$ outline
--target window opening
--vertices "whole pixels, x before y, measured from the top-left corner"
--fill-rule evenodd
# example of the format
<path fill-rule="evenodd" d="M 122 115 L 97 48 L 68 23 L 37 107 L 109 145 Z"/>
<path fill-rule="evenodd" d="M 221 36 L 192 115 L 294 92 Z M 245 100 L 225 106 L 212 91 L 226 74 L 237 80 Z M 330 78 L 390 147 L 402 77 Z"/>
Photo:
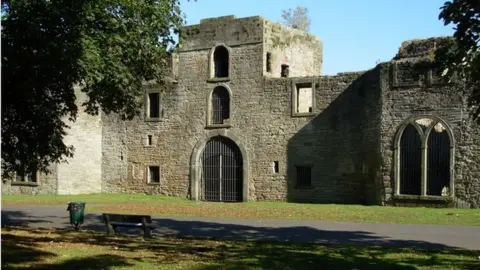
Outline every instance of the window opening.
<path fill-rule="evenodd" d="M 400 175 L 400 194 L 421 195 L 421 139 L 419 134 L 414 126 L 410 124 L 405 129 L 402 135 L 400 146 L 400 166 L 401 170 Z"/>
<path fill-rule="evenodd" d="M 297 84 L 296 90 L 297 100 L 296 105 L 297 109 L 296 112 L 299 113 L 311 113 L 312 111 L 312 103 L 313 98 L 312 97 L 313 93 L 311 84 Z"/>
<path fill-rule="evenodd" d="M 296 168 L 296 172 L 297 178 L 296 176 L 297 182 L 297 186 L 300 187 L 306 187 L 311 186 L 311 170 L 312 168 L 308 166 L 297 166 Z"/>
<path fill-rule="evenodd" d="M 160 93 L 150 93 L 148 94 L 149 104 L 149 118 L 159 118 L 160 116 Z"/>
<path fill-rule="evenodd" d="M 160 181 L 160 167 L 158 166 L 150 166 L 148 167 L 149 171 L 149 182 L 152 183 L 159 183 Z"/>
<path fill-rule="evenodd" d="M 216 78 L 220 78 L 229 77 L 229 53 L 227 48 L 223 46 L 219 46 L 215 49 L 214 54 L 214 74 Z"/>
<path fill-rule="evenodd" d="M 212 95 L 212 124 L 224 124 L 224 121 L 230 118 L 230 96 L 228 91 L 225 87 L 218 86 L 213 90 Z"/>
<path fill-rule="evenodd" d="M 148 140 L 147 144 L 150 145 L 152 145 L 152 135 L 149 135 L 147 136 Z"/>
<path fill-rule="evenodd" d="M 427 166 L 427 195 L 442 196 L 449 196 L 450 176 L 450 144 L 447 132 L 441 128 L 433 128 L 430 132 L 428 139 Z M 437 126 L 441 126 L 441 124 L 437 124 Z"/>
<path fill-rule="evenodd" d="M 271 64 L 271 53 L 267 52 L 266 57 L 266 70 L 267 72 L 271 72 L 272 67 Z"/>
<path fill-rule="evenodd" d="M 274 173 L 279 173 L 279 162 L 278 161 L 274 161 L 273 163 Z"/>
<path fill-rule="evenodd" d="M 282 64 L 281 67 L 281 77 L 289 77 L 289 66 L 285 64 Z"/>

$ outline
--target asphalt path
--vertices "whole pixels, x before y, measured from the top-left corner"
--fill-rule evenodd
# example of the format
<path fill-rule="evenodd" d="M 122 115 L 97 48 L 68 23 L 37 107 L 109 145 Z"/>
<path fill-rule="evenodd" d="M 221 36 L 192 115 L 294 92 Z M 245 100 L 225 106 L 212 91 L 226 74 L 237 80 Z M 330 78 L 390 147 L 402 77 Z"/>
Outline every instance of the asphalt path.
<path fill-rule="evenodd" d="M 240 219 L 220 218 L 176 217 L 153 216 L 153 222 L 157 227 L 154 232 L 154 236 L 174 236 L 217 239 L 251 239 L 272 241 L 303 242 L 309 242 L 325 244 L 351 244 L 414 247 L 453 247 L 480 250 L 480 226 L 413 225 L 395 224 L 377 224 L 307 220 Z M 56 228 L 71 228 L 68 211 L 66 205 L 35 206 L 30 205 L 26 206 L 2 206 L 2 226 L 9 225 L 21 225 Z M 87 205 L 85 215 L 85 220 L 81 228 L 87 230 L 96 230 L 105 231 L 105 226 L 99 214 L 89 213 Z M 140 230 L 134 231 L 128 230 L 123 233 L 127 234 L 134 233 L 141 234 Z"/>

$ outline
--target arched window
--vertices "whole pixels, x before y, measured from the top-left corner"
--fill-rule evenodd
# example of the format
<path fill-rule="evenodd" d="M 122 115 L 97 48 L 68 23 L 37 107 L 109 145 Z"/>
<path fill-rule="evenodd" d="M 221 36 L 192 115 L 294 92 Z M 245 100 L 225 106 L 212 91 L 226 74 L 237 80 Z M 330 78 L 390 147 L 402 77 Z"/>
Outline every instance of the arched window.
<path fill-rule="evenodd" d="M 226 124 L 225 120 L 228 120 L 230 117 L 230 93 L 225 87 L 221 86 L 216 86 L 212 92 L 211 99 L 211 124 L 217 125 L 218 124 Z"/>
<path fill-rule="evenodd" d="M 409 124 L 403 132 L 400 144 L 400 194 L 421 195 L 421 155 L 422 145 L 420 135 L 414 125 Z"/>
<path fill-rule="evenodd" d="M 228 78 L 229 76 L 229 51 L 225 46 L 221 45 L 214 48 L 213 57 L 213 74 L 212 74 L 214 78 Z"/>
<path fill-rule="evenodd" d="M 442 124 L 438 123 L 429 131 L 427 142 L 428 147 L 427 154 L 427 188 L 426 195 L 442 196 L 442 191 L 445 193 L 445 187 L 449 187 L 450 183 L 450 140 L 445 128 Z"/>
<path fill-rule="evenodd" d="M 453 156 L 454 146 L 453 135 L 451 130 L 445 122 L 435 117 L 422 117 L 409 120 L 399 129 L 395 142 L 395 158 L 396 156 L 395 169 L 396 194 L 402 195 L 443 196 L 454 196 L 454 191 L 453 178 L 452 174 L 453 168 Z"/>

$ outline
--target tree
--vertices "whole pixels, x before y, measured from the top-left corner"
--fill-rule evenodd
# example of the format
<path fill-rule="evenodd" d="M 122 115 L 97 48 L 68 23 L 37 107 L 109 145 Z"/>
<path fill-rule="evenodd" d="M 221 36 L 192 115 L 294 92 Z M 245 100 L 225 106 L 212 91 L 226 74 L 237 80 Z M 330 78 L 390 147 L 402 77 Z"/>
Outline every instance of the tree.
<path fill-rule="evenodd" d="M 437 53 L 436 59 L 444 68 L 444 75 L 449 77 L 455 72 L 464 82 L 467 90 L 466 95 L 468 96 L 469 104 L 472 108 L 473 118 L 480 121 L 480 52 L 479 48 L 480 32 L 480 6 L 477 0 L 455 0 L 445 2 L 439 15 L 439 19 L 444 21 L 445 25 L 454 24 L 454 32 L 453 39 L 450 45 L 445 47 Z"/>
<path fill-rule="evenodd" d="M 295 10 L 291 9 L 286 10 L 282 10 L 282 14 L 283 24 L 287 26 L 305 31 L 309 31 L 311 23 L 311 20 L 308 14 L 309 11 L 308 8 L 299 6 Z"/>
<path fill-rule="evenodd" d="M 48 165 L 63 162 L 74 154 L 74 149 L 63 142 L 70 121 L 75 121 L 79 109 L 75 103 L 74 85 L 79 85 L 89 98 L 84 104 L 87 113 L 97 115 L 100 107 L 107 114 L 118 113 L 125 119 L 130 119 L 139 114 L 142 103 L 142 83 L 147 80 L 155 80 L 161 84 L 167 65 L 166 59 L 169 47 L 175 48 L 178 44 L 175 39 L 185 21 L 177 0 L 81 0 L 77 1 L 57 0 L 8 0 L 2 2 L 2 101 L 2 177 L 11 177 L 13 173 L 22 174 L 38 170 L 48 173 Z"/>

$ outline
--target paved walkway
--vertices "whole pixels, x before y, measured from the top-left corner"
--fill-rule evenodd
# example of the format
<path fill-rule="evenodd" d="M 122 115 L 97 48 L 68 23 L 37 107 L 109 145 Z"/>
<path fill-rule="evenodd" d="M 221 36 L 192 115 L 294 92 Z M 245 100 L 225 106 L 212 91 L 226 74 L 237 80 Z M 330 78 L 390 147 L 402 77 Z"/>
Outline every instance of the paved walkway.
<path fill-rule="evenodd" d="M 480 226 L 460 226 L 375 224 L 314 221 L 242 219 L 179 217 L 154 217 L 154 222 L 157 226 L 154 235 L 163 236 L 203 237 L 212 238 L 237 239 L 253 238 L 260 240 L 273 240 L 299 242 L 311 242 L 329 244 L 352 244 L 396 246 L 449 247 L 456 247 L 480 250 Z M 56 206 L 2 206 L 2 224 L 9 225 L 25 225 L 43 227 L 70 228 L 66 205 Z M 89 214 L 87 204 L 85 222 L 82 228 L 96 230 L 105 230 L 104 226 L 99 214 Z"/>

